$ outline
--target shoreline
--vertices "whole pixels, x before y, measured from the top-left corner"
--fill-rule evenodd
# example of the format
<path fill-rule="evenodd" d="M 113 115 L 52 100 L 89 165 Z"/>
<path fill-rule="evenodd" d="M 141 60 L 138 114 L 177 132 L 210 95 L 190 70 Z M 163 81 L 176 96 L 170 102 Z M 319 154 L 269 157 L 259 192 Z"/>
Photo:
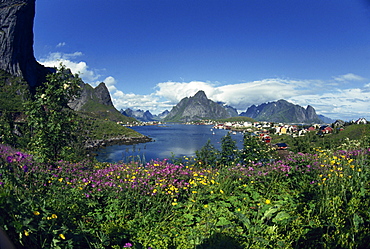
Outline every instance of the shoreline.
<path fill-rule="evenodd" d="M 144 143 L 153 141 L 153 139 L 147 136 L 133 137 L 127 137 L 123 135 L 124 136 L 119 136 L 110 138 L 94 140 L 90 140 L 85 142 L 85 149 L 92 151 L 96 150 L 103 147 L 115 145 L 121 145 L 123 144 L 127 145 L 140 143 Z"/>

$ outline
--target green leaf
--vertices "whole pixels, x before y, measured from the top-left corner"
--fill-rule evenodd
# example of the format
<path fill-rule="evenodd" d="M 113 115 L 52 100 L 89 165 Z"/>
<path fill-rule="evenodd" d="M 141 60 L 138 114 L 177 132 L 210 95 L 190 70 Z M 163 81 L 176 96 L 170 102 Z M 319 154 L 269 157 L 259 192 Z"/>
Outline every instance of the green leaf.
<path fill-rule="evenodd" d="M 224 217 L 219 217 L 219 219 L 217 223 L 216 222 L 216 226 L 222 226 L 229 225 L 231 222 L 227 219 Z"/>
<path fill-rule="evenodd" d="M 284 211 L 280 212 L 271 220 L 274 222 L 278 222 L 283 220 L 288 219 L 291 217 L 289 214 Z"/>

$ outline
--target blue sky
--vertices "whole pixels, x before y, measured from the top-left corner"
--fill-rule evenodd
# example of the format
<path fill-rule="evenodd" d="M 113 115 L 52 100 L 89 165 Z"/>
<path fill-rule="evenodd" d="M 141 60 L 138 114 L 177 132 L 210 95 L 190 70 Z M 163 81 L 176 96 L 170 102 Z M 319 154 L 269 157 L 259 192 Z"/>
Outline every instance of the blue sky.
<path fill-rule="evenodd" d="M 286 0 L 80 0 L 37 0 L 34 30 L 34 50 L 36 59 L 47 66 L 63 63 L 81 76 L 84 81 L 94 86 L 103 81 L 107 84 L 117 110 L 126 108 L 148 110 L 155 114 L 171 108 L 186 96 L 192 96 L 199 90 L 204 90 L 210 99 L 227 103 L 244 112 L 250 105 L 283 99 L 303 106 L 312 105 L 317 112 L 331 118 L 349 120 L 364 117 L 370 120 L 370 3 L 364 0 L 312 0 L 308 1 Z"/>

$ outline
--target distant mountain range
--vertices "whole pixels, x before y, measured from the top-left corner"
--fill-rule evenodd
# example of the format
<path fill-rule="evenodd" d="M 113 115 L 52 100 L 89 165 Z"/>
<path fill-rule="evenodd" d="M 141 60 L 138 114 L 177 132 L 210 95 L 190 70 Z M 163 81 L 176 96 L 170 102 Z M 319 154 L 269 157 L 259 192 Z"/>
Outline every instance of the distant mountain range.
<path fill-rule="evenodd" d="M 250 117 L 258 121 L 280 122 L 283 123 L 324 123 L 317 115 L 315 110 L 312 106 L 308 105 L 306 109 L 298 105 L 295 105 L 285 100 L 279 100 L 275 102 L 264 103 L 258 106 L 254 105 L 250 106 L 246 111 L 241 113 L 240 116 Z"/>
<path fill-rule="evenodd" d="M 169 113 L 169 111 L 167 110 L 158 115 L 154 115 L 149 112 L 151 111 L 144 111 L 139 109 L 135 111 L 134 111 L 129 108 L 125 110 L 121 109 L 121 114 L 125 115 L 125 116 L 134 118 L 142 122 L 160 121 L 161 120 L 165 118 Z"/>
<path fill-rule="evenodd" d="M 246 111 L 239 114 L 236 109 L 221 102 L 215 102 L 207 98 L 206 94 L 202 91 L 198 91 L 194 96 L 183 98 L 178 104 L 174 106 L 170 112 L 166 111 L 159 115 L 153 115 L 148 111 L 136 110 L 138 111 L 132 111 L 131 109 L 121 110 L 121 113 L 129 117 L 133 117 L 141 121 L 156 121 L 161 120 L 165 122 L 186 122 L 204 119 L 221 119 L 239 116 L 243 116 L 252 118 L 257 121 L 262 121 L 288 123 L 333 123 L 333 120 L 322 115 L 317 115 L 315 109 L 309 105 L 305 108 L 298 105 L 295 105 L 285 100 L 279 100 L 274 102 L 264 103 L 258 106 L 254 105 L 250 106 Z"/>

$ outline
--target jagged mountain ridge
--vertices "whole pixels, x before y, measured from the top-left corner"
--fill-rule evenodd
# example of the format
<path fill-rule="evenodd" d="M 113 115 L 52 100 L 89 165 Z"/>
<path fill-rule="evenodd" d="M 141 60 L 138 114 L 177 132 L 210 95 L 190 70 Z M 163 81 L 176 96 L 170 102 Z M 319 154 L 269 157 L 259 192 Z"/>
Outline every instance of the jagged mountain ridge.
<path fill-rule="evenodd" d="M 92 111 L 90 110 L 89 109 L 89 102 L 93 101 L 94 102 L 102 105 L 109 106 L 113 106 L 113 104 L 108 90 L 104 82 L 102 82 L 95 88 L 94 88 L 88 84 L 84 83 L 80 84 L 81 90 L 79 98 L 75 99 L 69 103 L 69 106 L 73 109 L 77 111 Z"/>
<path fill-rule="evenodd" d="M 171 122 L 187 122 L 199 120 L 204 119 L 219 119 L 232 117 L 231 116 L 228 111 L 223 107 L 212 100 L 208 99 L 204 91 L 199 91 L 192 97 L 185 97 L 175 106 L 172 109 L 165 119 L 162 121 Z"/>
<path fill-rule="evenodd" d="M 306 109 L 298 105 L 295 105 L 285 100 L 279 100 L 275 102 L 264 103 L 258 106 L 254 105 L 250 106 L 246 111 L 241 113 L 240 116 L 250 117 L 258 121 L 280 122 L 285 123 L 322 123 L 321 119 L 317 115 L 315 110 L 312 106 L 308 105 Z"/>
<path fill-rule="evenodd" d="M 149 110 L 145 111 L 139 109 L 135 111 L 129 108 L 128 108 L 125 110 L 120 109 L 122 110 L 120 112 L 124 115 L 128 117 L 132 117 L 140 121 L 145 122 L 155 121 L 159 121 L 167 116 L 169 112 L 170 111 L 166 110 L 160 114 L 156 115 L 153 115 Z"/>

